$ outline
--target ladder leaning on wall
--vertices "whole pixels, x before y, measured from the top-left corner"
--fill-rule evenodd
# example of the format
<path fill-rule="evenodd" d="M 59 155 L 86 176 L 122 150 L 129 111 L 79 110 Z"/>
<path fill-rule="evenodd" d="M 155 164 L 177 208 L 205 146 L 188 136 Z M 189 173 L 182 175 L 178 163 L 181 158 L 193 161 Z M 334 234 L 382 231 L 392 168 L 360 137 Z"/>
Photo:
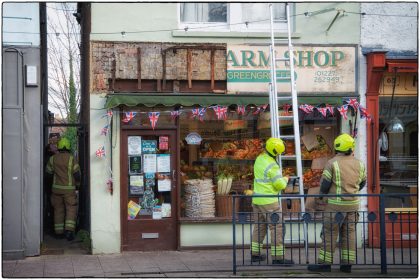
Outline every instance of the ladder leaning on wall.
<path fill-rule="evenodd" d="M 293 140 L 295 148 L 295 155 L 291 156 L 279 156 L 277 160 L 280 166 L 280 170 L 282 173 L 282 161 L 286 160 L 291 161 L 295 161 L 296 165 L 296 176 L 290 176 L 291 180 L 297 179 L 299 188 L 299 194 L 304 195 L 302 168 L 301 147 L 299 125 L 297 94 L 294 71 L 294 62 L 293 47 L 291 39 L 290 8 L 289 3 L 286 3 L 286 19 L 274 19 L 273 12 L 273 6 L 269 3 L 270 13 L 270 23 L 271 35 L 270 54 L 271 80 L 269 86 L 270 111 L 271 127 L 271 136 L 285 140 Z M 290 79 L 286 78 L 290 83 L 290 91 L 283 94 L 278 94 L 277 83 L 277 69 L 276 67 L 278 62 L 283 62 L 289 73 Z M 274 23 L 287 23 L 287 39 L 275 39 Z M 293 134 L 289 135 L 281 135 L 280 130 L 280 125 L 279 120 L 293 120 Z M 292 116 L 279 116 L 278 109 L 278 102 L 292 102 Z M 286 43 L 287 41 L 289 57 L 276 57 L 276 43 Z M 303 225 L 304 242 L 306 255 L 308 257 L 307 226 L 305 222 Z M 304 196 L 297 198 L 293 200 L 299 200 L 301 214 L 305 213 L 305 205 Z M 281 200 L 279 198 L 281 208 Z M 303 217 L 298 217 L 299 220 Z"/>

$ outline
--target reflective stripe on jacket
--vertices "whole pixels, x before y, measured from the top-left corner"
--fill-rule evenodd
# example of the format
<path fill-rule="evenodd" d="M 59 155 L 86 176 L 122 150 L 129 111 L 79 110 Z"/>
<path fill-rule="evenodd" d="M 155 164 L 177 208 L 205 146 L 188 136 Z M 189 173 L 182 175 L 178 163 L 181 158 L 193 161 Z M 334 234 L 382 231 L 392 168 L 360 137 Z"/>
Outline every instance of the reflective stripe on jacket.
<path fill-rule="evenodd" d="M 363 163 L 350 155 L 338 154 L 336 156 L 327 162 L 322 175 L 323 179 L 331 182 L 331 186 L 329 190 L 329 194 L 337 194 L 337 198 L 329 197 L 327 203 L 339 205 L 357 205 L 359 201 L 358 197 L 352 197 L 348 196 L 344 197 L 339 195 L 344 194 L 357 194 L 359 191 L 360 183 L 366 180 L 366 169 Z"/>
<path fill-rule="evenodd" d="M 265 195 L 276 195 L 282 190 L 286 188 L 287 182 L 282 176 L 280 172 L 280 168 L 275 159 L 266 153 L 261 153 L 257 158 L 254 165 L 254 192 L 257 196 L 258 194 Z M 265 205 L 274 203 L 279 201 L 277 197 L 252 197 L 252 203 L 258 205 Z"/>
<path fill-rule="evenodd" d="M 70 191 L 75 190 L 76 182 L 75 184 L 74 173 L 80 170 L 79 165 L 75 161 L 73 155 L 67 152 L 60 152 L 60 153 L 53 155 L 49 160 L 46 167 L 46 172 L 54 175 L 52 189 L 60 190 L 65 191 Z"/>

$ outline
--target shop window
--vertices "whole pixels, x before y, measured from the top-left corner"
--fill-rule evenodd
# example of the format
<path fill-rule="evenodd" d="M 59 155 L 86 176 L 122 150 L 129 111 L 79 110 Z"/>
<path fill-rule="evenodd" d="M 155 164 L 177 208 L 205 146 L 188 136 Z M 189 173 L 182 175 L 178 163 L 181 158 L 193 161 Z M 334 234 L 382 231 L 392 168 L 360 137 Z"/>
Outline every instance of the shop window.
<path fill-rule="evenodd" d="M 226 119 L 218 120 L 213 110 L 207 109 L 202 121 L 198 119 L 192 119 L 189 114 L 180 115 L 180 140 L 181 202 L 181 217 L 185 220 L 230 219 L 232 214 L 231 194 L 243 194 L 245 190 L 252 189 L 254 177 L 253 167 L 255 159 L 263 150 L 263 144 L 271 135 L 269 111 L 255 114 L 256 106 L 247 106 L 247 114 L 243 116 L 236 113 L 236 106 L 230 106 Z M 319 187 L 322 170 L 328 160 L 334 156 L 333 149 L 333 141 L 340 131 L 340 117 L 338 113 L 324 117 L 318 112 L 307 114 L 300 112 L 300 130 L 303 141 L 301 148 L 303 159 L 304 185 L 305 191 Z M 291 158 L 283 161 L 283 175 L 296 175 L 296 166 L 295 159 Z M 251 199 L 244 199 L 237 202 L 236 211 L 252 212 Z M 292 121 L 288 120 L 280 123 L 280 135 L 293 135 Z M 284 202 L 283 207 L 285 212 L 300 212 L 300 200 L 296 199 L 289 206 Z M 286 147 L 285 155 L 293 155 L 295 151 L 293 141 L 285 141 Z M 292 187 L 285 190 L 286 193 L 299 193 L 298 189 Z M 286 115 L 291 113 L 280 110 L 279 115 Z"/>
<path fill-rule="evenodd" d="M 181 3 L 181 10 L 180 8 L 181 16 L 181 22 L 198 22 L 202 23 L 213 22 L 227 22 L 227 3 Z"/>
<path fill-rule="evenodd" d="M 380 139 L 378 140 L 380 176 L 380 184 L 382 193 L 409 193 L 416 194 L 418 186 L 418 103 L 417 97 L 399 96 L 395 96 L 392 108 L 390 108 L 391 97 L 380 96 Z M 417 208 L 417 197 L 396 197 L 387 197 L 384 205 L 388 208 Z M 404 132 L 396 132 L 398 133 L 389 132 L 389 120 L 395 117 L 398 117 L 400 124 L 404 128 Z"/>

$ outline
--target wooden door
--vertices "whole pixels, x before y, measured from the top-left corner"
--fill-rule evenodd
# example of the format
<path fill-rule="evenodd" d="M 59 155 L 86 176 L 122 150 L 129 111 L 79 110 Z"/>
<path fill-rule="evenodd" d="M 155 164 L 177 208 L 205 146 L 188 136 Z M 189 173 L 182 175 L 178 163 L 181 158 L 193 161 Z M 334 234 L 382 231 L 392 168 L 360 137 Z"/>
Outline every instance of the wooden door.
<path fill-rule="evenodd" d="M 123 130 L 121 141 L 121 209 L 122 245 L 122 251 L 133 250 L 145 251 L 164 250 L 177 250 L 177 244 L 177 177 L 177 158 L 178 152 L 176 143 L 176 130 Z M 141 207 L 137 214 L 138 206 Z"/>

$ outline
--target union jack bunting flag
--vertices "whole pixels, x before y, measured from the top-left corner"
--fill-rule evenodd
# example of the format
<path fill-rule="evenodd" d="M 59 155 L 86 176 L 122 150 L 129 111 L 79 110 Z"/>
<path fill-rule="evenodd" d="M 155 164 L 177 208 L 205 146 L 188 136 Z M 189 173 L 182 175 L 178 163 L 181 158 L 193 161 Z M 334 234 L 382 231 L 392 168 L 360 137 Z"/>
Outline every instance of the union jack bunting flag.
<path fill-rule="evenodd" d="M 109 130 L 109 125 L 107 125 L 101 129 L 101 135 L 102 135 L 106 136 Z"/>
<path fill-rule="evenodd" d="M 257 106 L 256 111 L 252 113 L 254 114 L 252 115 L 256 115 L 261 113 L 265 111 L 268 105 L 269 104 L 265 104 L 263 105 Z"/>
<path fill-rule="evenodd" d="M 113 114 L 112 110 L 108 110 L 106 114 L 105 114 L 100 118 L 108 117 L 112 117 L 113 115 Z"/>
<path fill-rule="evenodd" d="M 195 108 L 197 109 L 192 109 L 192 118 L 197 118 L 201 121 L 203 121 L 204 116 L 206 109 L 207 108 Z"/>
<path fill-rule="evenodd" d="M 238 115 L 245 115 L 246 109 L 246 105 L 237 105 L 237 107 L 236 111 Z"/>
<path fill-rule="evenodd" d="M 366 108 L 365 108 L 361 105 L 359 105 L 360 115 L 360 116 L 362 119 L 366 117 L 367 120 L 371 120 L 371 116 L 368 112 Z"/>
<path fill-rule="evenodd" d="M 171 111 L 171 119 L 173 120 L 180 116 L 181 115 L 181 111 L 177 110 L 175 111 Z"/>
<path fill-rule="evenodd" d="M 292 106 L 291 105 L 286 103 L 286 104 L 283 105 L 283 109 L 285 112 L 289 112 L 289 110 Z"/>
<path fill-rule="evenodd" d="M 330 115 L 334 116 L 334 107 L 328 104 L 326 104 L 326 105 L 327 110 L 332 114 Z"/>
<path fill-rule="evenodd" d="M 138 113 L 134 112 L 125 112 L 125 116 L 122 121 L 125 123 L 127 123 L 131 121 L 136 115 Z"/>
<path fill-rule="evenodd" d="M 300 105 L 299 108 L 300 109 L 304 111 L 305 113 L 309 113 L 313 112 L 314 108 L 312 105 L 306 104 L 302 104 L 304 105 Z"/>
<path fill-rule="evenodd" d="M 96 157 L 100 158 L 105 157 L 105 149 L 103 145 L 102 147 L 96 150 Z"/>
<path fill-rule="evenodd" d="M 347 103 L 357 111 L 359 107 L 359 104 L 356 98 L 351 98 L 348 100 L 346 100 Z"/>
<path fill-rule="evenodd" d="M 317 110 L 325 117 L 327 117 L 328 108 L 324 107 L 317 107 Z"/>
<path fill-rule="evenodd" d="M 344 119 L 345 120 L 347 120 L 347 117 L 348 105 L 342 105 L 342 106 L 337 108 L 340 114 Z"/>
<path fill-rule="evenodd" d="M 215 112 L 218 120 L 225 119 L 227 118 L 227 106 L 222 106 L 219 105 L 211 107 Z"/>
<path fill-rule="evenodd" d="M 160 115 L 160 112 L 149 112 L 148 114 L 151 125 L 154 130 L 155 128 L 155 127 L 157 123 L 158 119 Z"/>

